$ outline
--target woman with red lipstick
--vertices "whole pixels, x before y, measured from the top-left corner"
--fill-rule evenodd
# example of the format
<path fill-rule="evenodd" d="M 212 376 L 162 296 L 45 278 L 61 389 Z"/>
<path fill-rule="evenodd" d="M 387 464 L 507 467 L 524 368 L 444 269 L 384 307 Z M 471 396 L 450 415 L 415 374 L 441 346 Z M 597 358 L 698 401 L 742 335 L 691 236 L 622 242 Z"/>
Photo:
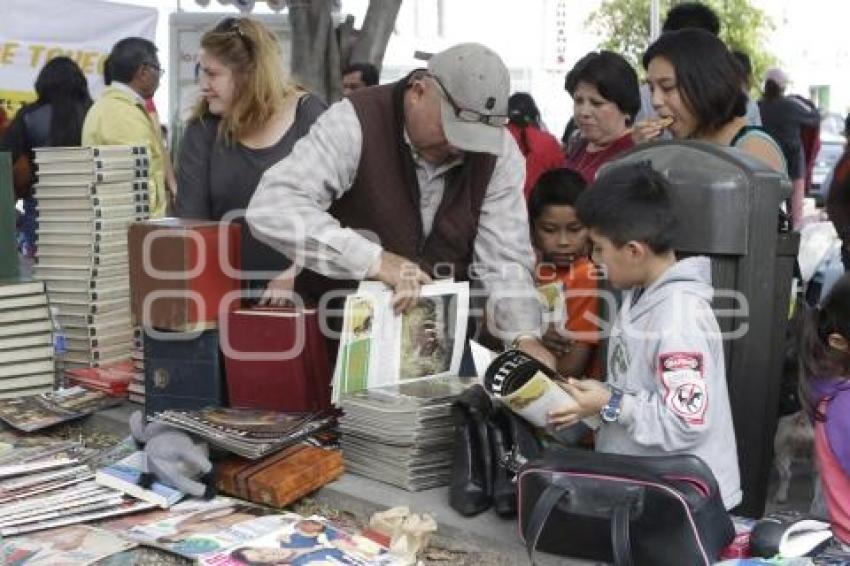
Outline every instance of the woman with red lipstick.
<path fill-rule="evenodd" d="M 573 118 L 580 133 L 579 142 L 570 148 L 567 158 L 567 167 L 579 172 L 587 183 L 593 183 L 600 165 L 633 146 L 630 127 L 640 107 L 640 97 L 637 75 L 629 63 L 618 54 L 608 51 L 590 52 L 579 61 L 567 75 L 565 87 L 574 100 Z"/>
<path fill-rule="evenodd" d="M 761 160 L 774 169 L 783 173 L 786 169 L 784 157 L 775 141 L 764 130 L 749 125 L 745 116 L 747 99 L 740 87 L 740 71 L 734 58 L 724 43 L 714 35 L 701 29 L 687 28 L 676 31 L 665 32 L 649 47 L 643 57 L 652 99 L 652 105 L 661 120 L 636 123 L 634 138 L 641 140 L 652 139 L 660 135 L 665 126 L 675 139 L 693 139 L 735 147 Z"/>
<path fill-rule="evenodd" d="M 297 141 L 304 136 L 325 107 L 323 102 L 297 86 L 285 73 L 278 42 L 273 32 L 259 21 L 243 17 L 228 17 L 202 36 L 199 60 L 199 82 L 201 98 L 187 127 L 181 144 L 177 170 L 179 190 L 176 205 L 178 217 L 216 220 L 231 218 L 240 221 L 265 171 L 288 155 Z M 286 303 L 292 283 L 290 260 L 276 250 L 257 240 L 242 221 L 242 268 L 245 272 L 244 285 L 249 291 L 248 298 L 258 299 L 261 304 L 279 305 Z"/>

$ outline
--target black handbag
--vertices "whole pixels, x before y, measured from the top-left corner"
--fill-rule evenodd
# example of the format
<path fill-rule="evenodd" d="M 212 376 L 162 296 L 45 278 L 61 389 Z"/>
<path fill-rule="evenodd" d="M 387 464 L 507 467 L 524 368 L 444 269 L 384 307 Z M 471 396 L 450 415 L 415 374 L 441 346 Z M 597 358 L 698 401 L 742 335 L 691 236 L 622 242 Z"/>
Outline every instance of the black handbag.
<path fill-rule="evenodd" d="M 736 532 L 724 507 L 716 480 L 708 467 L 697 456 L 685 455 L 652 457 L 620 455 L 554 447 L 537 460 L 527 464 L 519 473 L 519 528 L 532 562 L 536 550 L 563 556 L 609 562 L 619 566 L 652 566 L 711 565 L 733 538 Z"/>
<path fill-rule="evenodd" d="M 493 481 L 492 476 L 493 468 L 491 444 L 489 436 L 490 432 L 487 422 L 493 408 L 490 400 L 483 388 L 476 385 L 465 390 L 454 402 L 451 409 L 454 423 L 454 434 L 451 476 L 449 490 L 449 502 L 451 507 L 464 516 L 476 515 L 492 506 Z"/>
<path fill-rule="evenodd" d="M 532 426 L 509 410 L 491 401 L 489 396 L 479 384 L 466 389 L 455 401 L 452 407 L 455 429 L 449 499 L 450 506 L 463 515 L 470 516 L 484 511 L 491 507 L 501 516 L 512 517 L 517 514 L 517 498 L 516 475 L 521 467 L 530 460 L 538 457 L 543 450 Z"/>

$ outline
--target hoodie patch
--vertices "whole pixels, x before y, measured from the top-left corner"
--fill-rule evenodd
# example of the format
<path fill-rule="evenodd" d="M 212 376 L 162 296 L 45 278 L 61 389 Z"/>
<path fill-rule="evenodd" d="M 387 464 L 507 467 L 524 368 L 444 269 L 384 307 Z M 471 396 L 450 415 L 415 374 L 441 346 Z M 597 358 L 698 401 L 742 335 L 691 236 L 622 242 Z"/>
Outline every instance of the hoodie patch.
<path fill-rule="evenodd" d="M 705 415 L 708 405 L 708 394 L 704 377 L 704 369 L 703 354 L 699 352 L 670 352 L 659 355 L 658 366 L 661 380 L 664 390 L 665 403 L 673 413 L 689 423 L 696 424 L 703 424 Z"/>

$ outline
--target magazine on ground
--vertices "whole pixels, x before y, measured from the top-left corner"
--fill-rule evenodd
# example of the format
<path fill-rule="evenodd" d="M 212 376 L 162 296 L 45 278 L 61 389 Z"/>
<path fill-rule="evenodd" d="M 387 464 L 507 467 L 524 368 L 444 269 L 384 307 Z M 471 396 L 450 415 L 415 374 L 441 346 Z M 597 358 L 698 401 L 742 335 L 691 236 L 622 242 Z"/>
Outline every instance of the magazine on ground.
<path fill-rule="evenodd" d="M 276 530 L 265 535 L 238 545 L 201 557 L 199 563 L 206 566 L 252 566 L 256 564 L 285 564 L 310 565 L 346 564 L 360 566 L 391 566 L 405 564 L 402 560 L 391 555 L 386 548 L 374 540 L 360 534 L 351 534 L 335 526 L 322 516 L 305 517 L 291 513 L 276 516 L 280 525 Z"/>
<path fill-rule="evenodd" d="M 135 543 L 124 540 L 105 530 L 85 525 L 73 525 L 4 540 L 0 548 L 0 562 L 5 565 L 26 566 L 87 566 L 114 554 L 125 551 L 137 546 Z"/>
<path fill-rule="evenodd" d="M 392 306 L 393 292 L 381 282 L 367 281 L 360 284 L 356 293 L 348 296 L 345 301 L 343 326 L 333 384 L 333 401 L 337 404 L 344 393 L 449 375 L 458 375 L 466 336 L 469 296 L 468 283 L 438 282 L 422 286 L 416 305 L 401 315 L 394 314 Z"/>
<path fill-rule="evenodd" d="M 111 503 L 104 505 L 95 505 L 79 509 L 75 513 L 16 526 L 0 528 L 0 536 L 10 536 L 55 528 L 63 526 L 90 522 L 108 518 L 137 513 L 153 509 L 157 505 L 147 502 L 140 501 L 134 498 L 124 497 L 118 504 Z"/>
<path fill-rule="evenodd" d="M 80 387 L 71 387 L 37 395 L 6 399 L 0 399 L 0 419 L 16 429 L 28 432 L 39 430 L 63 422 L 85 416 L 94 412 L 120 403 L 120 399 L 110 396 L 98 391 L 93 391 Z"/>
<path fill-rule="evenodd" d="M 198 559 L 276 531 L 281 525 L 279 515 L 275 515 L 273 510 L 230 498 L 218 496 L 210 500 L 186 499 L 166 509 L 105 522 L 99 525 L 114 532 L 127 539 L 174 553 L 190 559 Z"/>
<path fill-rule="evenodd" d="M 68 466 L 80 464 L 91 452 L 77 443 L 68 441 L 64 442 L 51 442 L 37 446 L 13 448 L 0 454 L 0 478 L 6 478 L 31 474 Z"/>

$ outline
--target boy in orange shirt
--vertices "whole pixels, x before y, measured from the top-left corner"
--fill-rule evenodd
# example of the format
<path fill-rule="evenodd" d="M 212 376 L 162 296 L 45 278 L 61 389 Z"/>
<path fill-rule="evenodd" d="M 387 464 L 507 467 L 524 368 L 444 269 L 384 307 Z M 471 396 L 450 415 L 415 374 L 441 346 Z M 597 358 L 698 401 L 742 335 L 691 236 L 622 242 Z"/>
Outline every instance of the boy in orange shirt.
<path fill-rule="evenodd" d="M 588 229 L 581 224 L 576 215 L 575 204 L 579 196 L 585 189 L 586 183 L 578 173 L 568 169 L 549 170 L 541 176 L 532 191 L 528 203 L 532 240 L 538 254 L 536 273 L 538 287 L 550 311 L 560 311 L 560 300 L 564 301 L 565 322 L 557 320 L 551 324 L 544 337 L 544 343 L 556 357 L 558 373 L 565 377 L 601 379 L 602 373 L 597 352 L 600 330 L 598 325 L 599 307 L 597 270 L 588 257 L 589 238 Z"/>

